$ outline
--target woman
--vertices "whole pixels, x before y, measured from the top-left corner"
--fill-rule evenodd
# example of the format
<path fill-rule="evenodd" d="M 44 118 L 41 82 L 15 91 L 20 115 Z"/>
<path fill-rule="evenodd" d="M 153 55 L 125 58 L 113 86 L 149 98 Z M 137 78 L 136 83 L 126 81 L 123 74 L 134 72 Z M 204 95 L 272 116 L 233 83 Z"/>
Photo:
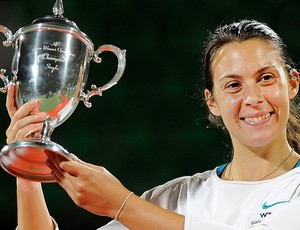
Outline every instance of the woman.
<path fill-rule="evenodd" d="M 240 229 L 299 229 L 300 195 L 299 130 L 298 115 L 294 100 L 298 92 L 299 84 L 299 76 L 286 52 L 284 44 L 275 32 L 264 24 L 254 21 L 245 20 L 216 29 L 210 36 L 206 45 L 203 62 L 206 88 L 204 94 L 212 123 L 220 126 L 227 130 L 232 140 L 233 154 L 231 162 L 206 172 L 187 177 L 178 178 L 144 193 L 141 198 L 129 191 L 114 177 L 102 167 L 79 161 L 64 161 L 55 156 L 49 156 L 48 164 L 58 182 L 62 186 L 77 205 L 93 213 L 114 218 L 112 222 L 100 229 L 193 229 L 227 230 Z M 19 230 L 30 229 L 56 229 L 57 225 L 51 218 L 45 204 L 40 184 L 17 179 L 18 199 Z M 41 130 L 41 123 L 45 117 L 44 113 L 32 115 L 29 113 L 38 107 L 38 101 L 31 102 L 16 110 L 13 97 L 13 85 L 8 91 L 7 108 L 12 120 L 7 132 L 7 143 L 11 142 Z"/>

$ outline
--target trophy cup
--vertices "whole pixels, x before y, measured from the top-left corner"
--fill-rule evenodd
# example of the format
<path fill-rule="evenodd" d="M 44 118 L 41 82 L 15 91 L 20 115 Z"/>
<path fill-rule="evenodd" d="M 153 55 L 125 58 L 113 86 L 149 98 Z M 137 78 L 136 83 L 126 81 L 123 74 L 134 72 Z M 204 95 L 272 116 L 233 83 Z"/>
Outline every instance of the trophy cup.
<path fill-rule="evenodd" d="M 8 84 L 12 83 L 15 84 L 15 92 L 16 104 L 18 108 L 27 102 L 34 99 L 39 99 L 41 102 L 37 112 L 46 112 L 47 116 L 42 129 L 40 138 L 27 138 L 10 144 L 3 147 L 0 154 L 0 162 L 3 169 L 10 174 L 14 176 L 34 181 L 45 182 L 53 182 L 55 181 L 51 174 L 51 170 L 46 166 L 47 154 L 58 154 L 68 160 L 72 160 L 72 156 L 68 151 L 58 144 L 49 139 L 54 129 L 68 119 L 75 109 L 79 101 L 83 101 L 86 107 L 91 107 L 89 100 L 92 96 L 97 95 L 101 96 L 102 92 L 110 88 L 116 84 L 123 74 L 126 65 L 125 52 L 117 47 L 112 45 L 102 45 L 95 52 L 93 43 L 77 26 L 74 22 L 67 19 L 62 15 L 64 11 L 62 0 L 56 0 L 53 9 L 53 16 L 47 16 L 34 20 L 30 25 L 20 28 L 13 36 L 11 31 L 4 26 L 0 26 L 0 32 L 4 34 L 7 40 L 2 43 L 7 47 L 11 46 L 15 49 L 11 68 L 12 72 L 10 81 L 5 75 L 5 70 L 1 68 L 0 77 L 4 83 L 4 87 L 0 88 L 0 92 L 7 93 Z M 114 52 L 118 60 L 118 65 L 116 73 L 110 81 L 100 88 L 95 85 L 91 85 L 91 91 L 83 92 L 85 88 L 88 76 L 89 63 L 93 59 L 96 63 L 100 63 L 102 59 L 98 56 L 104 51 Z"/>

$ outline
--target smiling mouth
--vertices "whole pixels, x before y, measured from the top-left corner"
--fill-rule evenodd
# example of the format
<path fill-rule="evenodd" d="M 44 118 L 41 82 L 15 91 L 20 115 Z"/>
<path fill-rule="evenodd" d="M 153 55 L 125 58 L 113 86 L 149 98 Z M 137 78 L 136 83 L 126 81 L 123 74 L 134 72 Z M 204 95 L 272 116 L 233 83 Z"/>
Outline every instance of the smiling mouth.
<path fill-rule="evenodd" d="M 273 113 L 274 115 L 274 112 L 271 112 L 267 113 L 261 116 L 255 117 L 244 117 L 240 119 L 243 120 L 249 123 L 258 123 L 262 121 L 267 120 Z"/>

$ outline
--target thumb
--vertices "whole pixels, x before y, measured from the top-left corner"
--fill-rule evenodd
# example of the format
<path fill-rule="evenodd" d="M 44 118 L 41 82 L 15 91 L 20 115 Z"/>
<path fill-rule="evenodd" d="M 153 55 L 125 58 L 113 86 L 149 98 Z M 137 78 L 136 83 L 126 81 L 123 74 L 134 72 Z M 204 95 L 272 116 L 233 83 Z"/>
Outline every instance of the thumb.
<path fill-rule="evenodd" d="M 75 161 L 64 161 L 59 164 L 59 165 L 61 169 L 65 171 L 74 176 L 79 176 L 80 172 L 83 170 L 84 170 L 85 167 L 81 164 Z"/>
<path fill-rule="evenodd" d="M 95 165 L 87 162 L 83 161 L 76 156 L 77 155 L 71 154 L 72 157 L 74 161 L 76 161 L 78 163 L 87 167 L 98 171 L 99 169 L 103 169 L 101 168 L 103 167 Z"/>
<path fill-rule="evenodd" d="M 82 161 L 79 162 L 79 163 L 87 167 L 98 171 L 101 167 L 102 169 L 102 167 L 89 163 Z"/>

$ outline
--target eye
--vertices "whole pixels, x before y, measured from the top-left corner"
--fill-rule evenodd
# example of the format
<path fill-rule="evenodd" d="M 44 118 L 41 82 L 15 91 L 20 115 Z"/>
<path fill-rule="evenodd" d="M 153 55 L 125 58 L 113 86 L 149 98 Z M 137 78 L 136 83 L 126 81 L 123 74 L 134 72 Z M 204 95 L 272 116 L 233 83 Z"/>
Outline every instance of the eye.
<path fill-rule="evenodd" d="M 260 83 L 268 85 L 274 83 L 276 79 L 275 76 L 274 76 L 270 74 L 264 74 L 266 75 L 262 75 L 258 80 L 259 83 L 260 81 Z"/>
<path fill-rule="evenodd" d="M 234 81 L 232 82 L 228 82 L 230 83 L 226 84 L 225 89 L 226 91 L 233 92 L 238 92 L 241 88 L 241 84 L 238 82 Z"/>

